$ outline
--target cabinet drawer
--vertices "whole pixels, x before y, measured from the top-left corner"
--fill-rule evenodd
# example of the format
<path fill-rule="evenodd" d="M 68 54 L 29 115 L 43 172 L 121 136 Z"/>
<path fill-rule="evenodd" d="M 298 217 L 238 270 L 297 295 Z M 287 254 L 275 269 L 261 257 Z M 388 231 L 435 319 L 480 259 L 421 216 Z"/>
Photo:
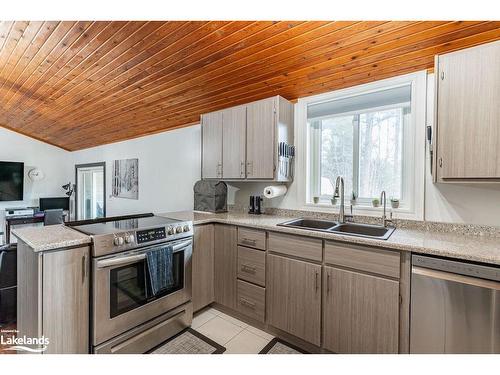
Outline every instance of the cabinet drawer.
<path fill-rule="evenodd" d="M 263 231 L 244 228 L 238 227 L 238 244 L 264 250 L 266 249 L 266 233 Z"/>
<path fill-rule="evenodd" d="M 348 244 L 343 244 L 327 241 L 325 243 L 325 263 L 333 265 L 338 265 L 358 270 L 370 272 L 390 277 L 400 278 L 400 253 L 395 251 L 371 248 Z"/>
<path fill-rule="evenodd" d="M 238 246 L 238 269 L 237 274 L 238 278 L 263 286 L 265 286 L 265 252 L 240 246 Z"/>
<path fill-rule="evenodd" d="M 315 261 L 322 262 L 322 240 L 318 239 L 278 233 L 269 232 L 269 239 L 268 243 L 270 251 L 277 253 L 294 256 Z"/>
<path fill-rule="evenodd" d="M 260 287 L 238 279 L 237 284 L 237 302 L 238 310 L 242 313 L 257 320 L 264 322 L 265 318 L 265 288 Z"/>

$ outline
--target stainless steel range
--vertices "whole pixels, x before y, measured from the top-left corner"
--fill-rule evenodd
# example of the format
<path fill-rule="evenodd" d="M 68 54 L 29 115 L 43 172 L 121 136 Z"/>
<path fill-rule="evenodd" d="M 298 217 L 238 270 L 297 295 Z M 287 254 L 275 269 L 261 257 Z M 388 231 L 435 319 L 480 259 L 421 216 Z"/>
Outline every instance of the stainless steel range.
<path fill-rule="evenodd" d="M 92 319 L 91 332 L 92 352 L 97 353 L 144 353 L 190 325 L 192 320 L 191 288 L 192 222 L 173 219 L 146 214 L 142 215 L 102 219 L 96 221 L 75 223 L 70 225 L 75 229 L 91 236 L 93 241 L 92 259 Z M 159 293 L 153 294 L 146 257 L 148 252 L 166 246 L 172 246 L 171 262 L 165 265 L 171 272 L 173 282 Z"/>

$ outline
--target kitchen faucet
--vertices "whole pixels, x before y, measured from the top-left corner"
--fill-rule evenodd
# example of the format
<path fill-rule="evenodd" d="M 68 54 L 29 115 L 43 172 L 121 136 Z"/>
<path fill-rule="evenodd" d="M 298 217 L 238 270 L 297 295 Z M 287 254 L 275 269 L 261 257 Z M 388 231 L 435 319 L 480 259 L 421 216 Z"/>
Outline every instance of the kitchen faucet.
<path fill-rule="evenodd" d="M 336 198 L 340 198 L 339 217 L 339 222 L 341 223 L 345 223 L 346 221 L 346 216 L 348 220 L 348 221 L 352 221 L 352 219 L 353 215 L 345 215 L 345 207 L 344 186 L 344 180 L 342 176 L 338 176 L 336 180 L 334 196 Z M 351 213 L 352 211 L 352 205 L 351 207 Z"/>
<path fill-rule="evenodd" d="M 381 197 L 380 200 L 382 205 L 383 205 L 382 224 L 385 227 L 387 227 L 387 223 L 392 223 L 392 211 L 391 214 L 391 219 L 387 219 L 386 214 L 386 193 L 384 189 L 381 193 Z"/>

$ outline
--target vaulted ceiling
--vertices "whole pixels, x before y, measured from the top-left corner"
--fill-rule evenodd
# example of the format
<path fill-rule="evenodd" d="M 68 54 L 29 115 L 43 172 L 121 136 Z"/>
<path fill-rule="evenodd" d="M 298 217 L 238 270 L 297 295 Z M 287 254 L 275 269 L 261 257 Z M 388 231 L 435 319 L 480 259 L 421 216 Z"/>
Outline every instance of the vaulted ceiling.
<path fill-rule="evenodd" d="M 301 22 L 297 21 L 261 22 L 194 21 L 190 22 L 30 22 L 0 22 L 0 126 L 10 129 L 68 150 L 76 150 L 198 123 L 200 114 L 278 94 L 291 100 L 310 95 L 432 67 L 434 55 L 500 39 L 500 22 L 370 21 Z"/>

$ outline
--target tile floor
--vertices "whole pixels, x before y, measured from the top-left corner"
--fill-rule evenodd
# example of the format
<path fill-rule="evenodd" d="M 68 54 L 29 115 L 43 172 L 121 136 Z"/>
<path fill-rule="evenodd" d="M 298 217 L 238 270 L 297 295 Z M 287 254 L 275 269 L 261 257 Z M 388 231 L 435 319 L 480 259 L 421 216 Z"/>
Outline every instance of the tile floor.
<path fill-rule="evenodd" d="M 191 328 L 201 333 L 226 348 L 225 354 L 257 354 L 275 337 L 267 333 L 213 308 L 209 308 L 195 315 Z"/>

